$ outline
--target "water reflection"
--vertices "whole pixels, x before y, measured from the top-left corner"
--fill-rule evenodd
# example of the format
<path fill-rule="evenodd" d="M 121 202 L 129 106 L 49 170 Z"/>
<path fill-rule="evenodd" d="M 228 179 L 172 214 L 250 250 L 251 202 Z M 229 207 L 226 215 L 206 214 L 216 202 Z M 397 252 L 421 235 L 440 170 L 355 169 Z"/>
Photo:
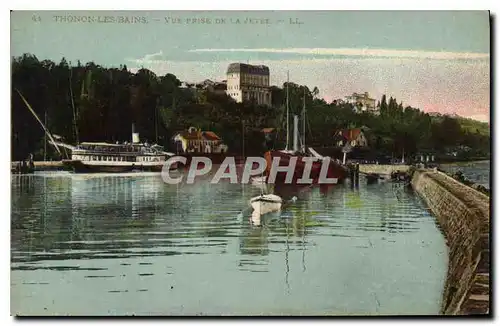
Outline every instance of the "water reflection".
<path fill-rule="evenodd" d="M 12 177 L 12 241 L 11 256 L 13 309 L 43 313 L 107 314 L 108 309 L 118 313 L 155 314 L 228 313 L 255 314 L 294 311 L 316 313 L 381 313 L 395 311 L 412 311 L 417 307 L 423 311 L 439 311 L 439 294 L 446 270 L 446 247 L 433 219 L 411 191 L 385 184 L 327 187 L 275 187 L 268 189 L 286 200 L 282 211 L 256 217 L 249 208 L 249 199 L 262 191 L 250 185 L 197 183 L 192 185 L 165 185 L 159 175 L 95 175 L 47 174 L 24 178 Z M 43 306 L 47 300 L 40 297 L 40 286 L 44 287 L 43 293 L 56 303 L 50 308 Z M 419 293 L 435 293 L 431 302 L 423 303 Z M 75 290 L 79 300 L 68 298 Z M 259 300 L 252 296 L 257 287 Z M 373 298 L 375 290 L 379 305 Z M 376 283 L 376 289 L 366 290 Z M 415 296 L 401 296 L 408 292 Z"/>
<path fill-rule="evenodd" d="M 157 220 L 159 214 L 167 216 L 170 207 L 164 205 L 169 203 L 172 199 L 159 177 L 139 177 L 71 175 L 63 178 L 57 178 L 46 176 L 31 179 L 29 188 L 34 190 L 33 196 L 23 197 L 27 202 L 14 204 L 18 207 L 22 206 L 29 208 L 22 213 L 13 209 L 12 219 L 14 228 L 20 232 L 13 232 L 13 244 L 20 252 L 13 257 L 13 261 L 36 261 L 58 259 L 124 258 L 135 256 L 147 256 L 181 254 L 177 251 L 157 249 L 170 247 L 173 242 L 170 238 L 168 222 Z M 189 210 L 180 209 L 174 214 L 169 216 L 174 218 L 186 214 Z M 13 181 L 13 185 L 26 190 L 25 183 Z M 135 249 L 139 248 L 144 249 L 153 248 L 156 250 L 141 250 L 139 254 Z"/>
<path fill-rule="evenodd" d="M 490 161 L 480 161 L 478 162 L 465 162 L 459 163 L 441 164 L 440 168 L 449 173 L 453 174 L 459 171 L 463 172 L 464 176 L 470 180 L 489 189 L 491 188 L 490 169 Z"/>

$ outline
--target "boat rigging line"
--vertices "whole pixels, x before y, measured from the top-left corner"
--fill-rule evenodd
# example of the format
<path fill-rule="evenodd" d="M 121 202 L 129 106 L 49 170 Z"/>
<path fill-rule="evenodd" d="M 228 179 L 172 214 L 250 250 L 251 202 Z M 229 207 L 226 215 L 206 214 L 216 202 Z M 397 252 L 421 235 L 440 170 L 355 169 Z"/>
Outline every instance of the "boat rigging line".
<path fill-rule="evenodd" d="M 38 122 L 39 122 L 43 129 L 45 133 L 50 139 L 52 142 L 52 143 L 58 152 L 58 153 L 62 155 L 62 153 L 56 143 L 56 142 L 53 137 L 49 131 L 43 123 L 39 118 L 30 105 L 18 89 L 16 89 L 16 90 L 27 107 L 33 115 Z"/>

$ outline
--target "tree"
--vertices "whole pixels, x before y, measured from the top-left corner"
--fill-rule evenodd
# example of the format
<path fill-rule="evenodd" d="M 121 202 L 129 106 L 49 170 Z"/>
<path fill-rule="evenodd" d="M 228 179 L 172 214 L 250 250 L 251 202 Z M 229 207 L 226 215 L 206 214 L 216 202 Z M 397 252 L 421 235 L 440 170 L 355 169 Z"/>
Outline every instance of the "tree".
<path fill-rule="evenodd" d="M 317 98 L 319 94 L 319 90 L 318 87 L 315 86 L 313 89 L 312 93 L 313 99 L 316 99 Z"/>
<path fill-rule="evenodd" d="M 385 116 L 387 112 L 388 106 L 386 101 L 386 97 L 385 93 L 382 97 L 380 104 L 380 112 L 381 116 Z"/>
<path fill-rule="evenodd" d="M 53 133 L 64 137 L 66 141 L 75 143 L 77 132 L 80 141 L 119 141 L 130 140 L 131 126 L 134 122 L 142 140 L 156 141 L 156 135 L 161 145 L 170 146 L 170 140 L 176 132 L 194 126 L 217 133 L 237 154 L 242 150 L 242 121 L 245 121 L 245 152 L 250 153 L 253 148 L 256 153 L 264 150 L 262 128 L 271 127 L 277 128 L 275 148 L 279 148 L 284 140 L 286 91 L 288 85 L 290 114 L 301 114 L 305 98 L 307 113 L 306 135 L 308 144 L 316 146 L 332 146 L 334 130 L 364 126 L 370 128 L 370 144 L 377 152 L 401 155 L 403 149 L 408 153 L 424 149 L 437 149 L 464 144 L 482 153 L 488 153 L 490 144 L 488 127 L 464 120 L 447 117 L 435 119 L 415 108 L 404 105 L 391 96 L 388 104 L 385 93 L 379 103 L 380 117 L 366 112 L 355 113 L 351 104 L 336 100 L 329 104 L 319 97 L 319 88 L 292 83 L 271 87 L 272 100 L 271 107 L 260 106 L 255 103 L 237 103 L 225 94 L 217 94 L 189 87 L 181 87 L 181 82 L 175 75 L 168 73 L 160 77 L 148 69 L 141 69 L 135 73 L 130 72 L 125 65 L 106 68 L 92 62 L 72 66 L 64 58 L 57 64 L 49 60 L 39 61 L 36 56 L 26 54 L 12 58 L 11 109 L 12 123 L 11 156 L 13 160 L 25 159 L 29 153 L 36 153 L 40 158 L 44 143 L 44 133 L 15 90 L 20 91 L 42 120 L 47 112 L 49 130 Z"/>

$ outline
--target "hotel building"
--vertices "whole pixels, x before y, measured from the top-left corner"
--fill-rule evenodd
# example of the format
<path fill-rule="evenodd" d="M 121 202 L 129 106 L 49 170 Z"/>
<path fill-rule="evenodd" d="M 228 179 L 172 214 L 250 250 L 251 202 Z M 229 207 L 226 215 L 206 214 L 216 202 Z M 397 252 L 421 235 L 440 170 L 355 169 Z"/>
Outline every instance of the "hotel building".
<path fill-rule="evenodd" d="M 259 65 L 252 65 L 241 63 L 231 63 L 227 70 L 227 88 L 226 93 L 238 103 L 254 100 L 258 105 L 271 105 L 270 76 L 269 69 L 267 66 Z"/>

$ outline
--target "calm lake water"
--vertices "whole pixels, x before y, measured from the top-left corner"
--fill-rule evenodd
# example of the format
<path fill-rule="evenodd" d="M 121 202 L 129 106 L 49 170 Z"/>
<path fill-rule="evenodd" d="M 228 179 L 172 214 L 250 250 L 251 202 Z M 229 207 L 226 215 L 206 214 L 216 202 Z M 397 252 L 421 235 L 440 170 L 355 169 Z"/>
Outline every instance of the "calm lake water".
<path fill-rule="evenodd" d="M 443 235 L 420 199 L 409 190 L 391 183 L 368 185 L 362 177 L 359 189 L 353 189 L 347 184 L 324 189 L 312 188 L 298 192 L 293 189 L 276 189 L 286 201 L 295 195 L 299 198 L 280 213 L 261 217 L 260 226 L 253 225 L 248 200 L 261 192 L 252 185 L 199 183 L 180 186 L 164 184 L 158 174 L 116 175 L 75 175 L 58 172 L 12 178 L 11 255 L 11 313 L 19 315 L 298 315 L 438 314 L 447 268 L 447 249 Z"/>
<path fill-rule="evenodd" d="M 450 173 L 454 173 L 458 171 L 462 171 L 465 177 L 472 181 L 485 187 L 489 189 L 491 188 L 490 179 L 490 161 L 478 161 L 476 162 L 464 162 L 448 164 L 444 164 L 440 165 L 443 170 Z"/>

